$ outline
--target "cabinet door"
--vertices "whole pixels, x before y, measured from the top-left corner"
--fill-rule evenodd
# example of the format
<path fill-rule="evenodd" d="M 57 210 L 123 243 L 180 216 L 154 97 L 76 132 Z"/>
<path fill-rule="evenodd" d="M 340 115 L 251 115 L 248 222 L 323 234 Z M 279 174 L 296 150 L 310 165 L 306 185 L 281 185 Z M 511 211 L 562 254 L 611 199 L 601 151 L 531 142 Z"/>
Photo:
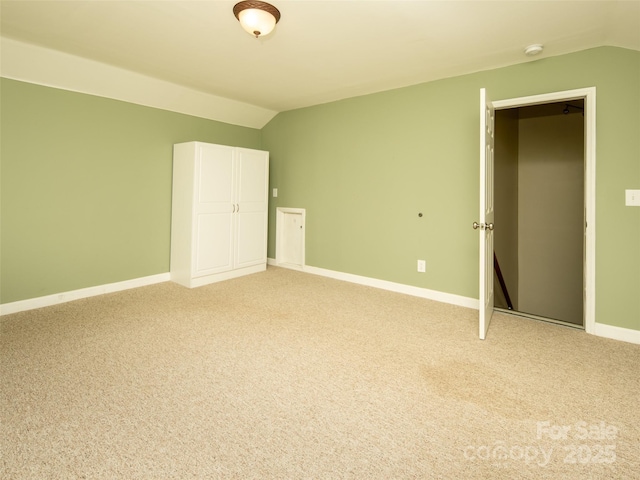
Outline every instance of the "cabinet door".
<path fill-rule="evenodd" d="M 235 257 L 236 268 L 245 267 L 266 262 L 267 235 L 268 167 L 268 152 L 239 148 L 236 155 L 237 171 L 237 198 L 238 210 L 236 215 L 237 225 L 237 239 Z"/>
<path fill-rule="evenodd" d="M 234 198 L 234 186 L 235 180 L 234 173 L 233 148 L 219 145 L 199 144 L 196 161 L 195 178 L 195 205 L 193 222 L 194 228 L 192 277 L 198 277 L 223 272 L 233 268 Z"/>

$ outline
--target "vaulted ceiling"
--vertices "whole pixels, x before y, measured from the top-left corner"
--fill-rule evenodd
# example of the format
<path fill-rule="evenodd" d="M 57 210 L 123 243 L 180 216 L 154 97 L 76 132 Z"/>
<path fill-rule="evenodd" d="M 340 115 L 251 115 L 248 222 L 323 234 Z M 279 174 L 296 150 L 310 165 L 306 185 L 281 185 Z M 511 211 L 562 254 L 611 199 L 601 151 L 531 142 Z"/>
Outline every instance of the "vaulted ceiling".
<path fill-rule="evenodd" d="M 640 1 L 534 1 L 514 0 L 508 1 L 296 0 L 271 0 L 283 15 L 274 33 L 256 40 L 242 29 L 233 14 L 234 0 L 166 0 L 156 1 L 98 0 L 63 1 L 1 0 L 1 36 L 87 58 L 211 94 L 276 111 L 282 111 L 457 75 L 519 63 L 604 45 L 611 45 L 640 50 Z M 522 50 L 529 44 L 544 43 L 544 53 L 536 57 L 526 57 Z"/>

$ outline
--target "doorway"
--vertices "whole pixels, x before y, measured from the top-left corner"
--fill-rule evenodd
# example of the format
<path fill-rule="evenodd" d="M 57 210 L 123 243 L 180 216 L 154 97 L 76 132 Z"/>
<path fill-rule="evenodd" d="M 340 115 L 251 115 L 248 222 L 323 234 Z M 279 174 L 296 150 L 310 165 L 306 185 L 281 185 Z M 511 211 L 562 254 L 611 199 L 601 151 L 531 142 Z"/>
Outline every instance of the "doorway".
<path fill-rule="evenodd" d="M 485 88 L 480 89 L 480 148 L 479 152 L 480 176 L 479 188 L 480 222 L 473 222 L 473 229 L 480 229 L 479 242 L 479 339 L 485 339 L 494 309 L 493 275 L 488 274 L 492 265 L 494 228 L 501 227 L 492 223 L 493 215 L 494 179 L 493 170 L 494 134 L 493 127 L 495 111 L 505 109 L 558 102 L 583 101 L 584 115 L 584 207 L 583 312 L 583 326 L 586 333 L 595 334 L 595 263 L 596 217 L 595 213 L 596 197 L 595 182 L 596 176 L 596 87 L 589 87 L 572 90 L 535 95 L 495 101 L 490 101 Z M 486 209 L 488 199 L 490 207 L 491 218 L 487 220 Z M 492 249 L 484 249 L 488 238 Z M 543 218 L 538 228 L 544 228 L 545 224 Z"/>
<path fill-rule="evenodd" d="M 585 146 L 584 98 L 565 101 L 495 110 L 495 223 L 500 226 L 494 233 L 495 271 L 495 308 L 576 327 L 584 328 Z"/>

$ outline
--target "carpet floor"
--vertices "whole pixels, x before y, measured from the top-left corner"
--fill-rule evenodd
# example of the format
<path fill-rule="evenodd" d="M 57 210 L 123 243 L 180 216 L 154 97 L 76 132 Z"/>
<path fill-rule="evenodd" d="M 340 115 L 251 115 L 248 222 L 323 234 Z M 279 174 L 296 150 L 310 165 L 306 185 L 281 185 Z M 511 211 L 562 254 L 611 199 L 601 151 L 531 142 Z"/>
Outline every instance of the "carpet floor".
<path fill-rule="evenodd" d="M 264 272 L 191 290 L 169 282 L 0 317 L 1 430 L 0 475 L 3 479 L 189 479 L 640 479 L 640 346 L 588 335 L 578 330 L 496 313 L 486 341 L 477 339 L 477 311 L 276 267 Z"/>

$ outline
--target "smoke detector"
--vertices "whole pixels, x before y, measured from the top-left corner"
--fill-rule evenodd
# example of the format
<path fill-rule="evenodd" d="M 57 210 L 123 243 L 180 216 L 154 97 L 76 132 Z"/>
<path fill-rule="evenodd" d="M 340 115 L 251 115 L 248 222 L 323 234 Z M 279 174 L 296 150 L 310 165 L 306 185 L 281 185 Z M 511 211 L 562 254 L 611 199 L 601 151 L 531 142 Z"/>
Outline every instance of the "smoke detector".
<path fill-rule="evenodd" d="M 528 56 L 533 56 L 537 55 L 543 51 L 543 45 L 541 44 L 534 44 L 528 46 L 524 49 L 524 53 Z"/>

